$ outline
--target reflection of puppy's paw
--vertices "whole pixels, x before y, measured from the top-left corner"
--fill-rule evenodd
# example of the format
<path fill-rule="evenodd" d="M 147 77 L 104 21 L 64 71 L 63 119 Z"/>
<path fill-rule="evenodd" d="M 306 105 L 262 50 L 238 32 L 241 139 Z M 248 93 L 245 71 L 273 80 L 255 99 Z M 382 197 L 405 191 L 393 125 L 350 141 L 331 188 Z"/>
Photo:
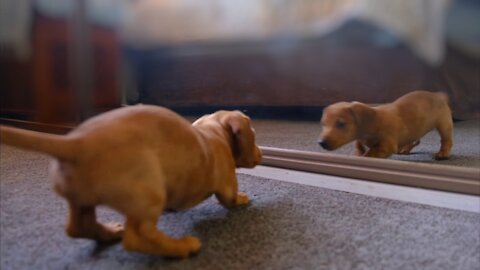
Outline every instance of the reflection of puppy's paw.
<path fill-rule="evenodd" d="M 409 155 L 412 149 L 418 145 L 419 145 L 420 141 L 421 140 L 417 140 L 410 144 L 404 146 L 399 150 L 397 154 L 402 155 Z"/>
<path fill-rule="evenodd" d="M 249 199 L 246 193 L 242 192 L 238 192 L 237 194 L 236 205 L 247 205 L 249 203 Z"/>
<path fill-rule="evenodd" d="M 446 154 L 441 151 L 437 153 L 436 153 L 434 157 L 436 161 L 437 160 L 448 160 L 450 158 L 448 154 Z"/>
<path fill-rule="evenodd" d="M 364 151 L 354 150 L 353 153 L 353 155 L 358 156 L 364 156 L 366 152 Z"/>

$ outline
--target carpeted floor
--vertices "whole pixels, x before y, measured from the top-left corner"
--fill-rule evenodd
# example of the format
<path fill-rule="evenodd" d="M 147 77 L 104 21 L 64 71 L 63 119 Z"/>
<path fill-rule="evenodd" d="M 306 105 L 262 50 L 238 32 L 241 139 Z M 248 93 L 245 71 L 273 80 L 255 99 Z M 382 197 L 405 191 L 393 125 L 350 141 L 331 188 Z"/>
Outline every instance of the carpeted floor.
<path fill-rule="evenodd" d="M 413 149 L 411 155 L 393 155 L 391 159 L 417 162 L 480 168 L 480 120 L 470 120 L 468 121 L 454 122 L 454 144 L 451 159 L 447 160 L 437 161 L 431 157 L 440 149 L 440 138 L 436 131 L 430 132 L 421 139 L 420 145 Z M 267 146 L 299 150 L 317 152 L 327 152 L 317 144 L 318 137 L 320 133 L 320 126 L 319 122 L 305 121 L 265 120 L 257 119 L 253 122 L 257 133 L 257 140 L 260 145 Z M 354 145 L 351 143 L 331 153 L 352 155 L 354 149 Z"/>
<path fill-rule="evenodd" d="M 253 201 L 249 206 L 229 211 L 211 199 L 188 211 L 163 215 L 158 225 L 168 233 L 177 236 L 192 234 L 203 240 L 203 250 L 195 257 L 183 260 L 168 260 L 152 256 L 124 251 L 119 244 L 109 247 L 97 247 L 92 241 L 71 239 L 64 234 L 63 227 L 66 217 L 66 203 L 51 191 L 51 184 L 47 177 L 48 159 L 44 156 L 2 146 L 0 150 L 0 270 L 32 269 L 479 269 L 480 261 L 480 214 L 401 202 L 248 176 L 239 174 L 240 189 L 247 192 Z M 100 214 L 101 220 L 122 220 L 121 216 L 103 208 Z"/>

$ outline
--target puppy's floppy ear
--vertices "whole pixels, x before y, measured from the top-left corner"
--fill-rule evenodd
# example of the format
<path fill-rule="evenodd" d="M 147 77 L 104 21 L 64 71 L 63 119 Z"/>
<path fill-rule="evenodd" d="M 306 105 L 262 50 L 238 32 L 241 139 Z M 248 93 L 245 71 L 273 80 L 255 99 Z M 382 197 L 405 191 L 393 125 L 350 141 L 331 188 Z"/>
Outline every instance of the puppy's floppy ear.
<path fill-rule="evenodd" d="M 253 157 L 254 143 L 254 138 L 253 133 L 250 126 L 250 122 L 249 118 L 239 111 L 232 111 L 234 112 L 229 112 L 224 115 L 221 120 L 221 124 L 225 127 L 230 130 L 233 135 L 232 149 L 235 160 L 238 165 L 243 165 L 244 162 L 250 162 L 249 160 Z"/>
<path fill-rule="evenodd" d="M 241 112 L 237 111 L 232 111 L 234 112 L 229 112 L 225 114 L 221 121 L 224 126 L 226 126 L 236 135 L 242 132 L 242 129 L 245 129 L 245 126 L 249 123 L 246 123 L 247 118 Z"/>
<path fill-rule="evenodd" d="M 372 108 L 365 104 L 360 102 L 352 102 L 349 107 L 349 109 L 352 114 L 353 118 L 357 125 L 357 127 L 362 128 L 366 127 L 375 121 L 376 111 Z"/>

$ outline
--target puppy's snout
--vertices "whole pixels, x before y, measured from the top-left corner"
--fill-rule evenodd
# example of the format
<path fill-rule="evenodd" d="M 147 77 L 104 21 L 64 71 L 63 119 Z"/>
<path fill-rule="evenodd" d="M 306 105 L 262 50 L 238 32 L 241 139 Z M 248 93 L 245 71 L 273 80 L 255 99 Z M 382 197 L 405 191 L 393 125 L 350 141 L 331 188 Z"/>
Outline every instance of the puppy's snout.
<path fill-rule="evenodd" d="M 319 140 L 318 143 L 321 147 L 327 150 L 331 150 L 331 148 L 328 142 L 329 141 L 323 140 Z"/>

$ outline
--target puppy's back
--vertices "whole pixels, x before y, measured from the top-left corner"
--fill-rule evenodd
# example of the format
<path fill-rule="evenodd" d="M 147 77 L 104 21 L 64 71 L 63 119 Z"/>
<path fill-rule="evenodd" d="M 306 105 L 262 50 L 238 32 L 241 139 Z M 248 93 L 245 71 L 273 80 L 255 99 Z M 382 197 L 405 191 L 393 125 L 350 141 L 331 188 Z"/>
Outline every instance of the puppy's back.
<path fill-rule="evenodd" d="M 423 103 L 424 105 L 435 106 L 448 106 L 449 102 L 449 98 L 447 94 L 443 92 L 432 92 L 421 90 L 416 90 L 418 91 L 413 91 L 407 94 L 402 96 L 393 102 L 396 104 L 404 104 Z"/>
<path fill-rule="evenodd" d="M 409 133 L 415 133 L 424 134 L 437 126 L 439 121 L 447 118 L 451 118 L 451 111 L 448 103 L 448 94 L 441 92 L 414 91 L 397 99 L 393 104 L 397 111 L 399 117 L 403 119 L 403 121 L 407 128 L 411 129 Z"/>

